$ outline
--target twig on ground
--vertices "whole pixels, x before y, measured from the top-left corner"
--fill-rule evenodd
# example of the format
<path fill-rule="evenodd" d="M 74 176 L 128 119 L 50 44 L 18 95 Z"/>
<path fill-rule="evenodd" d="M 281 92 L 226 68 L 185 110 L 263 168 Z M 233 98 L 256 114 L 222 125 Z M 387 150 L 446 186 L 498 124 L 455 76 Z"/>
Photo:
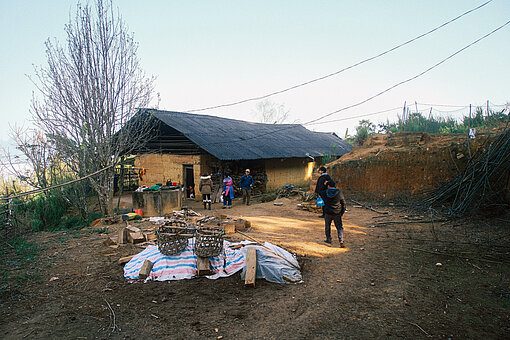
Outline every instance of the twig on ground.
<path fill-rule="evenodd" d="M 35 329 L 32 329 L 32 330 L 23 336 L 23 338 L 26 338 L 27 337 L 35 331 Z"/>
<path fill-rule="evenodd" d="M 458 255 L 441 252 L 424 250 L 422 249 L 410 247 L 404 247 L 409 249 L 411 249 L 410 250 L 423 252 L 437 255 L 441 255 L 455 257 L 463 259 L 468 259 L 468 257 L 464 256 L 460 256 Z M 492 263 L 500 263 L 498 264 L 509 263 L 507 262 L 499 261 L 483 259 L 484 258 L 470 258 L 473 260 Z"/>
<path fill-rule="evenodd" d="M 116 316 L 114 311 L 109 302 L 105 299 L 103 299 L 106 303 L 109 309 L 110 313 L 111 332 L 113 333 L 114 331 L 118 329 L 120 332 L 121 330 L 116 324 Z"/>
<path fill-rule="evenodd" d="M 421 223 L 429 223 L 442 222 L 446 222 L 447 220 L 448 219 L 444 219 L 440 220 L 417 220 L 399 221 L 390 221 L 376 222 L 377 225 L 394 224 L 402 224 Z"/>
<path fill-rule="evenodd" d="M 433 336 L 428 333 L 421 327 L 417 324 L 415 323 L 409 322 L 410 324 L 415 326 L 420 329 L 423 333 L 427 335 L 427 337 L 431 337 Z"/>
<path fill-rule="evenodd" d="M 375 212 L 381 214 L 387 215 L 390 213 L 387 211 L 379 211 L 369 206 L 363 204 L 359 202 L 352 199 L 351 200 L 352 202 L 363 207 L 367 209 Z"/>

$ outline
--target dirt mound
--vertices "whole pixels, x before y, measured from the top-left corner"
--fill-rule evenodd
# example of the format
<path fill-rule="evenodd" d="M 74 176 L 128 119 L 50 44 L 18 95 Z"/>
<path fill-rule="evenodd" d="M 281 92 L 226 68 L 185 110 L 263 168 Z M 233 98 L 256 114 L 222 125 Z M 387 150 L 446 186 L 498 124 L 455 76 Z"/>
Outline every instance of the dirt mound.
<path fill-rule="evenodd" d="M 367 140 L 362 148 L 355 149 L 350 153 L 327 165 L 328 171 L 343 191 L 381 198 L 400 197 L 421 195 L 458 175 L 465 167 L 470 157 L 487 147 L 496 135 L 487 133 L 478 134 L 476 139 L 468 139 L 467 134 L 450 134 L 448 135 L 406 132 L 383 135 L 377 134 L 372 136 Z"/>

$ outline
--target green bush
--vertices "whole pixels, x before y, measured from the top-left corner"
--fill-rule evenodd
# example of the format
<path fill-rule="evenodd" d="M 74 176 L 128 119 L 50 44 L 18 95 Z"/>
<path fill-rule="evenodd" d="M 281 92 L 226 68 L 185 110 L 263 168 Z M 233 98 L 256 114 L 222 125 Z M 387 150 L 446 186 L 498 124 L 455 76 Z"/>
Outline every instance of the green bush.
<path fill-rule="evenodd" d="M 445 134 L 454 133 L 465 133 L 471 128 L 488 128 L 497 126 L 508 120 L 508 116 L 502 112 L 497 113 L 493 111 L 484 112 L 481 107 L 477 107 L 475 113 L 472 117 L 464 117 L 460 122 L 450 117 L 444 118 L 441 117 L 437 118 L 431 116 L 428 118 L 424 117 L 421 112 L 410 113 L 403 119 L 399 117 L 397 122 L 392 123 L 388 121 L 384 124 L 379 124 L 379 131 L 384 133 L 393 132 L 416 132 L 439 133 Z M 366 135 L 365 131 L 360 131 L 362 134 L 360 138 Z M 364 121 L 360 121 L 360 128 Z"/>
<path fill-rule="evenodd" d="M 361 120 L 356 128 L 356 135 L 354 139 L 355 143 L 359 145 L 363 145 L 370 135 L 372 135 L 375 131 L 375 125 L 368 120 Z"/>
<path fill-rule="evenodd" d="M 25 201 L 20 199 L 12 202 L 14 216 L 24 216 L 24 219 L 19 218 L 15 221 L 18 223 L 24 223 L 29 225 L 33 231 L 70 229 L 80 229 L 89 225 L 94 220 L 102 217 L 102 214 L 97 212 L 89 212 L 86 217 L 78 216 L 70 212 L 72 206 L 60 191 L 53 193 L 48 193 L 44 195 L 40 195 L 30 200 Z"/>

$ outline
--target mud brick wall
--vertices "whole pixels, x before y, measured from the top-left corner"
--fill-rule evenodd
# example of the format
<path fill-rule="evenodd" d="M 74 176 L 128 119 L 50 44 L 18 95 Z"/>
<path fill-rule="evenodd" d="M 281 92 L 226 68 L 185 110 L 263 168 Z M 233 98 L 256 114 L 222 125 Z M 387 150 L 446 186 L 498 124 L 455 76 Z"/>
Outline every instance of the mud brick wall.
<path fill-rule="evenodd" d="M 454 177 L 457 172 L 456 168 L 447 150 L 430 152 L 423 150 L 413 150 L 411 151 L 389 152 L 382 152 L 376 157 L 368 157 L 357 160 L 351 160 L 343 163 L 328 165 L 328 172 L 337 183 L 337 187 L 347 192 L 365 193 L 382 198 L 389 198 L 397 196 L 421 195 Z M 464 167 L 464 162 L 456 159 L 457 166 Z"/>
<path fill-rule="evenodd" d="M 308 185 L 312 176 L 313 170 L 316 165 L 315 162 L 308 162 L 309 158 L 288 158 L 284 159 L 269 159 L 265 161 L 265 166 L 267 178 L 267 184 L 266 186 L 267 190 L 273 190 L 288 184 L 298 186 Z"/>
<path fill-rule="evenodd" d="M 358 149 L 334 162 L 326 165 L 328 172 L 337 183 L 337 187 L 341 188 L 346 194 L 350 192 L 371 197 L 382 198 L 413 196 L 421 196 L 454 178 L 465 168 L 469 158 L 469 154 L 473 154 L 487 146 L 484 136 L 468 142 L 465 135 L 432 135 L 417 133 L 402 133 L 391 136 L 384 136 L 378 135 L 365 143 L 364 148 Z M 315 172 L 309 189 L 314 190 L 318 176 Z M 503 183 L 507 188 L 509 183 Z"/>
<path fill-rule="evenodd" d="M 200 163 L 200 155 L 181 155 L 159 154 L 147 154 L 145 155 L 139 155 L 135 160 L 135 168 L 146 168 L 146 175 L 144 175 L 142 180 L 139 180 L 139 185 L 151 186 L 157 183 L 165 184 L 168 179 L 183 185 L 183 165 L 193 165 L 193 171 L 194 175 L 195 187 L 198 191 L 201 170 Z"/>

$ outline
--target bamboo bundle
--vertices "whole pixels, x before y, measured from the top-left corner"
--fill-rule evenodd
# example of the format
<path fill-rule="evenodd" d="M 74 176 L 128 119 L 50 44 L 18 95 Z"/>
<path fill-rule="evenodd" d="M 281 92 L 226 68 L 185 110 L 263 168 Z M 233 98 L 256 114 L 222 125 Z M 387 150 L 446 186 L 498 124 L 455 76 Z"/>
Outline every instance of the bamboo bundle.
<path fill-rule="evenodd" d="M 503 204 L 501 191 L 502 187 L 498 184 L 502 182 L 505 176 L 507 176 L 510 169 L 510 129 L 507 129 L 491 144 L 485 150 L 472 157 L 461 175 L 442 186 L 433 192 L 432 195 L 425 200 L 425 204 L 430 207 L 442 205 L 448 207 L 449 214 L 453 216 L 462 216 L 470 212 L 473 213 L 481 208 Z"/>

